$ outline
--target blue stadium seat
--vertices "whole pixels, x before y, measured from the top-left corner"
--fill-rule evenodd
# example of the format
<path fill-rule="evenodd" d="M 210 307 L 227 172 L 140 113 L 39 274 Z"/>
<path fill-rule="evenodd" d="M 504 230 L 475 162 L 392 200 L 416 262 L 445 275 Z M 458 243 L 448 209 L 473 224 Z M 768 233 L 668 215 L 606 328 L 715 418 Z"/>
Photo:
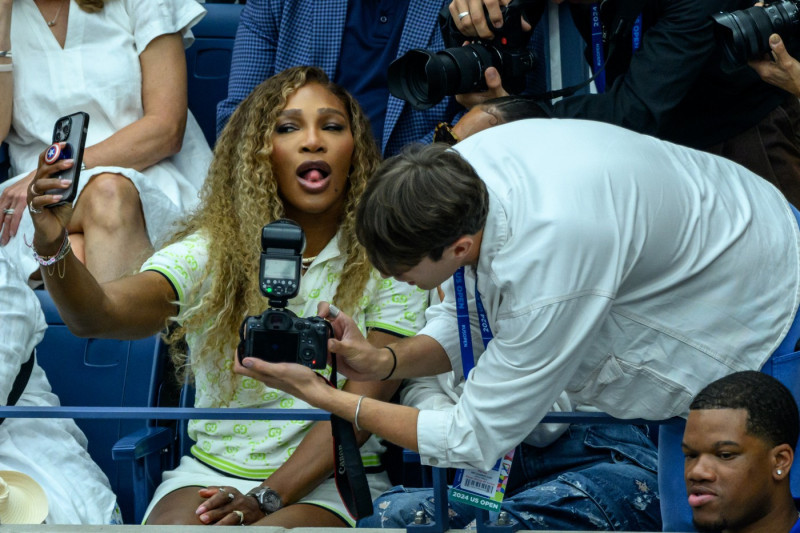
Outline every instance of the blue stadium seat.
<path fill-rule="evenodd" d="M 36 292 L 42 306 L 49 329 L 36 351 L 37 362 L 45 370 L 54 392 L 63 406 L 146 407 L 157 405 L 166 350 L 159 336 L 133 341 L 79 338 L 73 335 L 64 324 L 49 294 L 42 289 Z M 173 430 L 161 427 L 152 427 L 146 420 L 96 419 L 79 419 L 75 421 L 87 437 L 89 454 L 106 474 L 117 497 L 126 524 L 140 520 L 155 487 L 160 481 L 161 470 L 170 466 L 161 451 L 170 444 L 173 438 Z M 138 440 L 138 460 L 133 466 L 112 460 L 112 447 L 118 440 L 135 432 L 141 437 L 146 435 L 150 440 Z M 153 457 L 142 454 L 145 449 L 159 452 Z M 142 446 L 143 441 L 150 444 L 146 448 Z"/>
<path fill-rule="evenodd" d="M 209 13 L 192 29 L 196 40 L 186 51 L 186 58 L 188 74 L 188 105 L 202 129 L 210 146 L 214 146 L 216 138 L 216 111 L 217 103 L 226 97 L 233 45 L 239 18 L 243 5 L 239 4 L 222 4 L 206 3 L 204 6 Z"/>

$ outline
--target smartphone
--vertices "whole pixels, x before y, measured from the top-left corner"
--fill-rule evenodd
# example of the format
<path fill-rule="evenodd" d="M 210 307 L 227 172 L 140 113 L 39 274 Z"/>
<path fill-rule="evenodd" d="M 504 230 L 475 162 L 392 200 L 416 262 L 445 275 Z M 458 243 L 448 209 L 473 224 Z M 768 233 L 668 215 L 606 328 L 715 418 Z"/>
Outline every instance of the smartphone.
<path fill-rule="evenodd" d="M 71 180 L 71 185 L 66 189 L 55 189 L 44 192 L 46 194 L 59 194 L 63 195 L 61 200 L 55 203 L 49 204 L 45 207 L 52 207 L 73 202 L 76 195 L 89 121 L 89 115 L 84 112 L 77 112 L 57 119 L 53 132 L 53 143 L 66 143 L 56 159 L 73 159 L 74 163 L 72 167 L 52 177 Z M 48 153 L 46 157 L 53 155 Z"/>

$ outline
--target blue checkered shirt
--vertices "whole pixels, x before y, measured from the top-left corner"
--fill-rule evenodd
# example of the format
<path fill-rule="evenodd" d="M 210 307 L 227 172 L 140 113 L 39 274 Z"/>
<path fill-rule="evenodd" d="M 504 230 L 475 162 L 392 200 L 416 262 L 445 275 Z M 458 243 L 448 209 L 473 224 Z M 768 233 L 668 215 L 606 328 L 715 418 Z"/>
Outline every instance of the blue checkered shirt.
<path fill-rule="evenodd" d="M 336 79 L 340 48 L 347 15 L 347 0 L 248 0 L 242 12 L 234 46 L 227 98 L 219 103 L 217 111 L 217 135 L 221 131 L 236 106 L 263 80 L 291 66 L 314 65 L 321 67 L 332 79 Z M 397 153 L 404 145 L 416 141 L 428 142 L 432 140 L 433 129 L 439 122 L 453 119 L 460 107 L 449 97 L 426 111 L 415 111 L 405 101 L 389 96 L 383 133 L 381 150 L 385 157 Z M 449 0 L 410 0 L 406 20 L 398 47 L 397 58 L 414 48 L 441 50 L 444 45 L 437 23 L 437 15 L 442 6 L 449 4 Z"/>

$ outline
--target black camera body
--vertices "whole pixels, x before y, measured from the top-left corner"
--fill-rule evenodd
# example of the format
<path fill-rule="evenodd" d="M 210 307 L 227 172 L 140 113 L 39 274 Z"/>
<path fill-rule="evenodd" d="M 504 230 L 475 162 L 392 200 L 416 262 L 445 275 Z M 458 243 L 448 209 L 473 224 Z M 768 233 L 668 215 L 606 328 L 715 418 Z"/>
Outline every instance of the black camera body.
<path fill-rule="evenodd" d="M 718 40 L 722 45 L 726 58 L 736 65 L 742 65 L 752 59 L 761 59 L 770 49 L 769 36 L 775 32 L 781 36 L 790 54 L 796 55 L 800 48 L 800 0 L 782 0 L 769 5 L 752 7 L 728 13 L 722 12 L 712 15 L 715 24 L 715 33 Z"/>
<path fill-rule="evenodd" d="M 439 23 L 447 49 L 435 53 L 424 49 L 413 49 L 391 63 L 388 70 L 388 86 L 392 95 L 408 102 L 416 110 L 425 110 L 437 104 L 446 96 L 487 90 L 484 73 L 488 67 L 493 66 L 498 69 L 506 91 L 513 94 L 521 93 L 525 87 L 527 74 L 535 67 L 537 58 L 527 47 L 533 31 L 523 31 L 521 25 L 522 15 L 533 27 L 539 21 L 546 6 L 545 0 L 513 0 L 503 8 L 503 24 L 501 28 L 493 28 L 494 38 L 490 40 L 477 40 L 463 35 L 456 29 L 446 5 L 439 13 Z M 460 45 L 465 41 L 473 41 L 465 46 Z"/>
<path fill-rule="evenodd" d="M 247 316 L 240 327 L 240 341 L 238 352 L 240 361 L 246 357 L 256 357 L 272 363 L 285 362 L 297 363 L 313 369 L 324 369 L 327 364 L 327 342 L 333 333 L 331 324 L 320 317 L 301 318 L 286 308 L 289 299 L 297 295 L 300 283 L 302 254 L 305 244 L 305 238 L 301 228 L 291 220 L 281 219 L 262 227 L 259 278 L 259 289 L 268 299 L 271 307 L 258 316 Z"/>

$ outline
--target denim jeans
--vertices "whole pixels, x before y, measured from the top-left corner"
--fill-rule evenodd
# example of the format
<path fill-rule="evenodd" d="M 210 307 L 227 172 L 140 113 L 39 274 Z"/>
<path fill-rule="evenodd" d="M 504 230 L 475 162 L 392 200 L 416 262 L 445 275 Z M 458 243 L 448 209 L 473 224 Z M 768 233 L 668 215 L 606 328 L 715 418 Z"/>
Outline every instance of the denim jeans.
<path fill-rule="evenodd" d="M 524 528 L 535 530 L 558 530 L 661 531 L 660 507 L 657 491 L 657 454 L 655 446 L 640 427 L 625 425 L 600 424 L 596 425 L 573 425 L 555 442 L 544 449 L 522 444 L 517 448 L 502 508 L 520 522 Z M 396 486 L 374 501 L 374 514 L 359 521 L 358 527 L 383 528 L 404 528 L 421 508 L 433 517 L 433 490 Z M 474 527 L 477 509 L 460 503 L 449 502 L 450 528 L 465 529 Z"/>

